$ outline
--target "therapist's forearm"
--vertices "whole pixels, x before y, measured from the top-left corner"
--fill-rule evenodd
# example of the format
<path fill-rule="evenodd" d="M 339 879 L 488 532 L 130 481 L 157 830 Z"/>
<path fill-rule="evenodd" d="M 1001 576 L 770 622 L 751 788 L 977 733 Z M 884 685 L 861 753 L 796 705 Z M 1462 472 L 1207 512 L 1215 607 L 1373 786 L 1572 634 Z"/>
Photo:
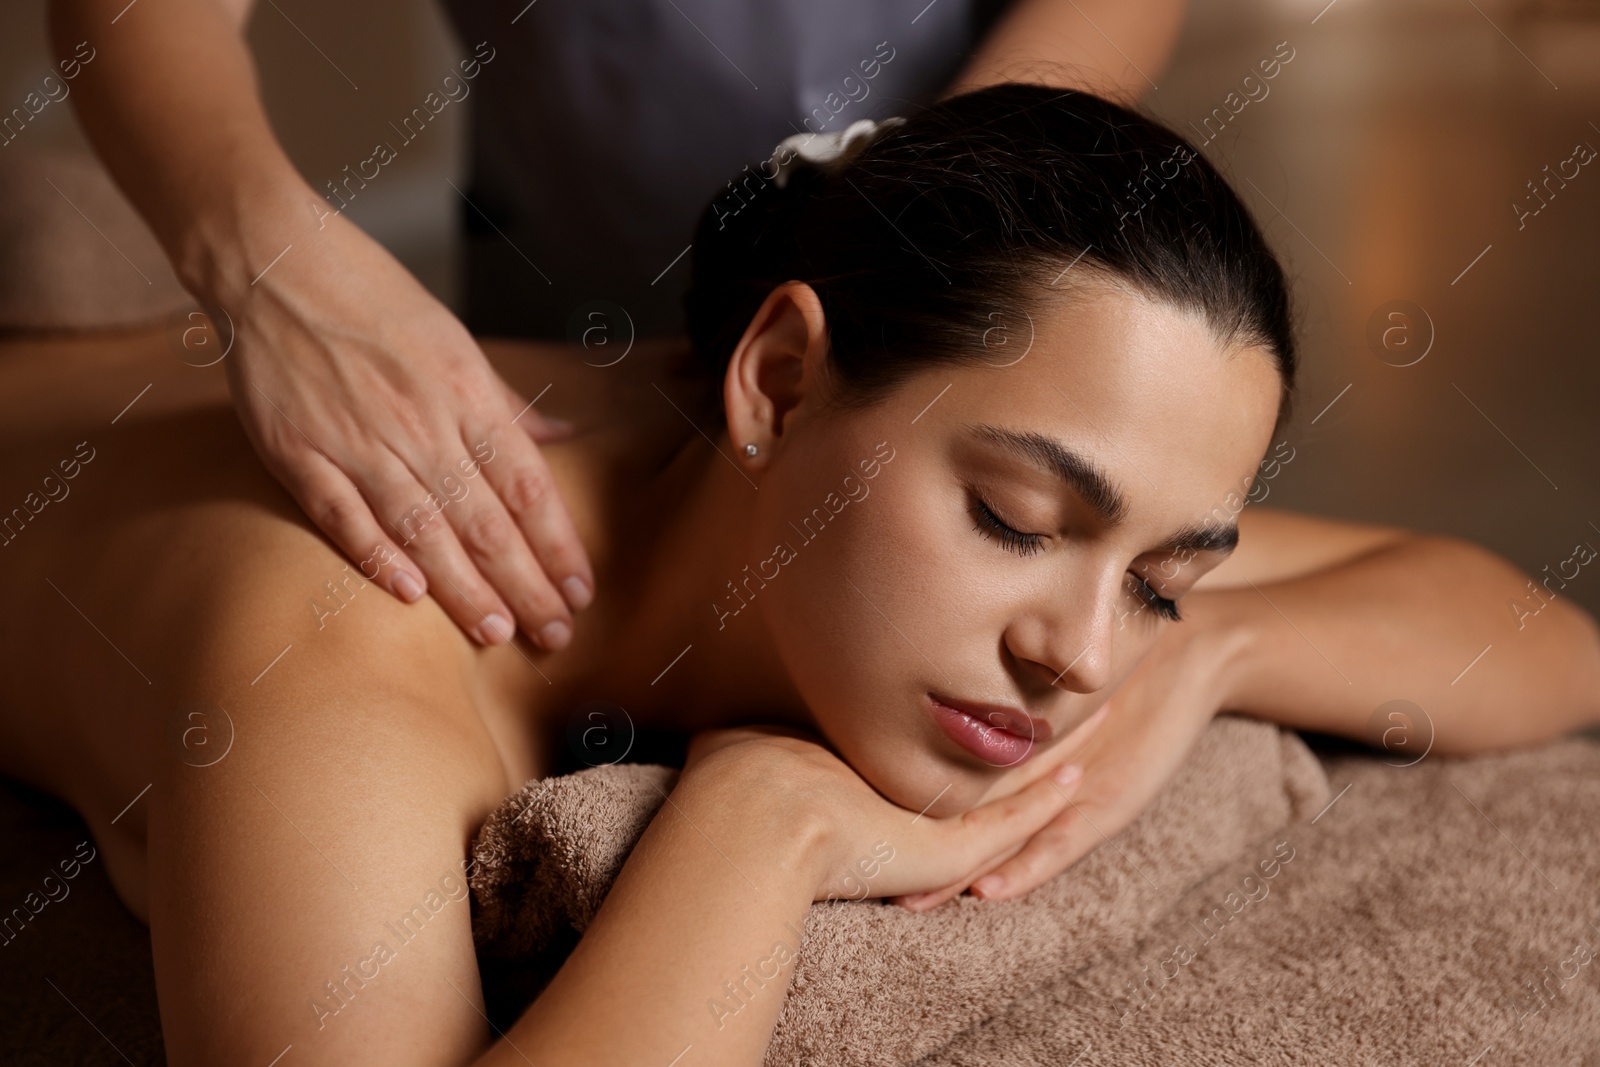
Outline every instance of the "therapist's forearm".
<path fill-rule="evenodd" d="M 82 40 L 96 48 L 94 63 L 85 65 L 72 94 L 83 129 L 116 181 L 157 236 L 185 287 L 208 298 L 244 284 L 253 261 L 274 255 L 272 226 L 282 229 L 295 204 L 313 198 L 274 137 L 260 100 L 253 63 L 239 27 L 239 16 L 214 0 L 149 0 L 129 6 L 126 0 L 53 0 L 50 13 L 51 38 L 56 52 L 65 57 Z"/>
<path fill-rule="evenodd" d="M 1176 43 L 1186 5 L 1185 0 L 1016 0 L 995 24 L 971 60 L 945 94 L 952 95 L 1003 81 L 1021 81 L 1084 89 L 1113 98 L 1132 101 L 1154 89 Z"/>
<path fill-rule="evenodd" d="M 1287 580 L 1191 593 L 1182 603 L 1187 625 L 1234 627 L 1249 633 L 1253 643 L 1231 680 L 1225 710 L 1236 710 L 1291 726 L 1378 744 L 1370 720 L 1381 705 L 1400 698 L 1418 705 L 1428 717 L 1397 752 L 1423 752 L 1431 721 L 1433 754 L 1462 754 L 1539 742 L 1600 721 L 1600 634 L 1590 616 L 1563 595 L 1535 601 L 1526 574 L 1484 548 L 1455 539 L 1417 535 L 1340 564 Z M 1538 614 L 1518 616 L 1511 603 L 1545 603 Z"/>

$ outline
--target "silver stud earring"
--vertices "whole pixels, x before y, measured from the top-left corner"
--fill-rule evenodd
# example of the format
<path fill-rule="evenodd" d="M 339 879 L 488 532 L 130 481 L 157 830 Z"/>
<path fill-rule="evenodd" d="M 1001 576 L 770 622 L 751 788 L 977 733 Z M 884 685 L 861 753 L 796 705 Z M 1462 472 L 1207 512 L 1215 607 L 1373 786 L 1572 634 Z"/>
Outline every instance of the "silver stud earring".
<path fill-rule="evenodd" d="M 758 451 L 757 445 L 753 443 L 747 443 L 744 448 L 745 454 L 752 457 L 756 455 Z"/>

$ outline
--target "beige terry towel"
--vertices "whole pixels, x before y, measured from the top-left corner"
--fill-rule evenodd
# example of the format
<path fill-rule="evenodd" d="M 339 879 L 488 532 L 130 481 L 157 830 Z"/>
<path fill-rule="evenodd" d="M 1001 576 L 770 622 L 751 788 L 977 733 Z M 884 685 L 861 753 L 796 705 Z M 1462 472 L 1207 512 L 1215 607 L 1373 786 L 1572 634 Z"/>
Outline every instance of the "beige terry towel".
<path fill-rule="evenodd" d="M 1014 1064 L 1319 1064 L 1445 1067 L 1600 1067 L 1600 744 L 1576 737 L 1542 747 L 1465 759 L 1427 759 L 1414 766 L 1389 765 L 1382 757 L 1339 756 L 1325 763 L 1337 800 L 1315 819 L 1281 831 L 1295 856 L 1264 895 L 1207 940 L 1198 926 L 1238 884 L 1249 853 L 1195 886 L 1128 951 L 1067 971 L 920 1062 L 919 1067 Z"/>
<path fill-rule="evenodd" d="M 1212 723 L 1163 792 L 1124 832 L 1021 901 L 985 902 L 966 896 L 920 916 L 872 901 L 819 903 L 809 914 L 788 998 L 767 1059 L 768 1064 L 904 1064 L 945 1047 L 963 1031 L 997 1015 L 1031 989 L 1127 951 L 1195 885 L 1221 869 L 1244 874 L 1272 855 L 1273 831 L 1315 815 L 1329 800 L 1328 782 L 1318 762 L 1297 735 L 1255 720 L 1224 714 Z M 676 772 L 655 766 L 618 765 L 530 783 L 504 803 L 483 827 L 474 848 L 474 932 L 481 955 L 490 960 L 529 961 L 559 953 L 588 925 L 631 848 L 669 792 Z"/>
<path fill-rule="evenodd" d="M 1295 735 L 1263 723 L 1223 715 L 1210 727 L 1162 795 L 1123 833 L 1024 901 L 989 904 L 962 898 L 921 917 L 872 903 L 832 903 L 812 908 L 791 990 L 767 1059 L 768 1064 L 1032 1065 L 1309 1063 L 1600 1067 L 1600 744 L 1580 737 L 1509 753 L 1397 766 L 1380 754 L 1315 759 Z M 474 925 L 482 960 L 553 966 L 596 910 L 610 881 L 673 779 L 665 768 L 615 767 L 528 785 L 487 824 L 478 840 Z"/>

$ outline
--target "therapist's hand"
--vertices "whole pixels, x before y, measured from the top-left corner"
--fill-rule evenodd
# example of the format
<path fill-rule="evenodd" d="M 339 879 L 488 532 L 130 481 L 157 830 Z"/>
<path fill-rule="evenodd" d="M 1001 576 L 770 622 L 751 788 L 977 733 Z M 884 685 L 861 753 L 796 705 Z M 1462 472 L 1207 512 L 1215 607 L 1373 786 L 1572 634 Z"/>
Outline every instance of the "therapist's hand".
<path fill-rule="evenodd" d="M 502 643 L 520 626 L 541 647 L 557 649 L 570 641 L 573 613 L 591 602 L 593 572 L 536 442 L 571 432 L 538 414 L 496 374 L 464 326 L 382 247 L 338 214 L 314 219 L 308 210 L 294 232 L 249 242 L 257 248 L 291 247 L 254 282 L 236 281 L 214 296 L 235 324 L 236 338 L 226 365 L 236 410 L 258 454 L 315 523 L 369 578 L 408 602 L 429 592 L 462 629 L 482 644 Z"/>
<path fill-rule="evenodd" d="M 1180 766 L 1216 713 L 1228 704 L 1229 672 L 1244 646 L 1238 634 L 1207 626 L 1203 593 L 1193 593 L 1184 599 L 1184 622 L 1160 622 L 1163 629 L 1146 655 L 1092 718 L 1060 741 L 1071 752 L 1063 758 L 1083 766 L 1082 782 L 1071 804 L 1050 824 L 975 877 L 931 893 L 897 899 L 897 903 L 919 912 L 934 907 L 968 889 L 983 899 L 1017 898 L 1056 876 L 1095 849 L 1109 842 L 1140 814 Z M 1101 715 L 1106 717 L 1097 728 L 1091 724 Z"/>
<path fill-rule="evenodd" d="M 253 0 L 172 0 L 132 6 L 123 0 L 51 0 L 49 16 L 51 42 L 62 67 L 78 71 L 71 96 L 83 129 L 118 185 L 157 237 L 181 282 L 207 306 L 227 312 L 235 334 L 225 365 L 242 425 L 262 459 L 324 533 L 375 583 L 410 601 L 427 591 L 467 633 L 483 641 L 505 640 L 516 623 L 548 648 L 570 639 L 572 613 L 592 596 L 592 571 L 533 439 L 548 428 L 524 403 L 498 378 L 462 325 L 377 244 L 333 208 L 345 199 L 329 181 L 330 198 L 310 187 L 283 151 L 269 124 L 243 30 Z M 343 193 L 370 197 L 366 183 L 400 180 L 370 173 Z"/>

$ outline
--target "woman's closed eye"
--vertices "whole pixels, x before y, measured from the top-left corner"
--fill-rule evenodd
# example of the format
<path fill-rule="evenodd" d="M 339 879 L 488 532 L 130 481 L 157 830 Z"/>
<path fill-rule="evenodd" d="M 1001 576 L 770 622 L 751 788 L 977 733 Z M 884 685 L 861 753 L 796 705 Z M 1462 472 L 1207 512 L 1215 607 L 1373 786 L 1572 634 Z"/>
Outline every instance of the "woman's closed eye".
<path fill-rule="evenodd" d="M 995 539 L 1005 548 L 1022 556 L 1029 556 L 1041 551 L 1047 539 L 1045 535 L 1020 532 L 1002 520 L 976 491 L 971 491 L 974 502 L 968 510 L 974 517 L 975 528 L 982 537 Z"/>
<path fill-rule="evenodd" d="M 1132 589 L 1136 597 L 1153 610 L 1157 615 L 1170 621 L 1182 621 L 1176 601 L 1157 594 L 1147 580 L 1133 572 L 1129 572 Z"/>
<path fill-rule="evenodd" d="M 1046 535 L 1020 532 L 1000 518 L 975 490 L 970 490 L 974 502 L 968 509 L 974 518 L 974 526 L 980 536 L 997 540 L 1002 547 L 1021 556 L 1030 556 L 1042 550 L 1047 539 Z M 1172 621 L 1181 621 L 1181 615 L 1175 600 L 1159 595 L 1147 580 L 1132 572 L 1128 572 L 1133 594 L 1160 617 Z"/>

